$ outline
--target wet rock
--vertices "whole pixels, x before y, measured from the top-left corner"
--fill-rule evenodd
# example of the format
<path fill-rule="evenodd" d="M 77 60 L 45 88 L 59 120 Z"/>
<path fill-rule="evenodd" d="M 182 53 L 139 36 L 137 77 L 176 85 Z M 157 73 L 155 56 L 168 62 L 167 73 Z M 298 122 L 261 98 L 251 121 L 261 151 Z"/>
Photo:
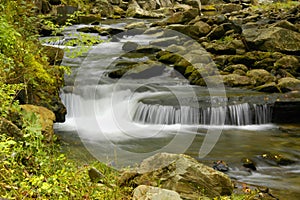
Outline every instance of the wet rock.
<path fill-rule="evenodd" d="M 236 54 L 236 49 L 230 44 L 214 43 L 206 43 L 208 44 L 204 46 L 206 50 L 214 54 L 218 54 L 219 55 L 223 54 L 228 55 L 232 55 Z"/>
<path fill-rule="evenodd" d="M 129 42 L 131 41 L 124 43 L 122 47 L 122 51 L 123 50 L 127 52 L 135 51 L 137 49 L 138 45 L 137 43 L 133 42 Z"/>
<path fill-rule="evenodd" d="M 234 87 L 240 87 L 247 86 L 251 85 L 252 82 L 250 78 L 246 76 L 242 76 L 237 74 L 230 74 L 228 75 L 223 75 L 224 84 L 227 86 Z"/>
<path fill-rule="evenodd" d="M 223 37 L 224 36 L 225 36 L 226 31 L 225 31 L 223 26 L 215 26 L 212 30 L 207 36 L 207 38 L 209 38 L 211 40 L 217 40 Z"/>
<path fill-rule="evenodd" d="M 298 32 L 298 28 L 293 24 L 290 22 L 286 20 L 282 20 L 278 22 L 273 25 L 275 27 L 279 27 L 287 29 Z"/>
<path fill-rule="evenodd" d="M 114 15 L 118 15 L 122 17 L 124 17 L 126 14 L 126 12 L 124 11 L 125 10 L 120 7 L 115 5 L 113 7 Z"/>
<path fill-rule="evenodd" d="M 235 65 L 229 65 L 226 67 L 225 67 L 223 71 L 227 72 L 232 73 L 237 70 L 242 70 L 243 72 L 247 72 L 248 70 L 247 66 L 246 66 L 242 64 L 237 64 Z"/>
<path fill-rule="evenodd" d="M 198 161 L 188 156 L 180 154 L 159 153 L 144 160 L 137 169 L 138 175 L 131 178 L 131 180 L 125 180 L 121 177 L 121 182 L 131 183 L 133 185 L 142 185 L 146 183 L 151 186 L 157 187 L 159 182 L 160 188 L 176 191 L 182 199 L 197 199 L 201 196 L 206 196 L 211 198 L 223 195 L 231 195 L 233 188 L 233 186 L 228 176 L 221 172 L 215 170 L 198 162 Z M 126 171 L 122 176 L 126 178 Z"/>
<path fill-rule="evenodd" d="M 46 108 L 45 107 L 32 105 L 27 104 L 25 105 L 21 105 L 21 109 L 25 112 L 27 113 L 31 113 L 35 114 L 38 118 L 38 120 L 41 125 L 41 130 L 47 141 L 51 141 L 52 137 L 54 133 L 53 127 L 53 123 L 55 120 L 55 115 L 53 112 Z"/>
<path fill-rule="evenodd" d="M 243 6 L 242 8 L 242 5 L 238 4 L 228 3 L 229 4 L 224 4 L 220 6 L 221 12 L 223 14 L 227 13 L 231 13 L 235 11 L 239 11 L 242 10 Z"/>
<path fill-rule="evenodd" d="M 282 166 L 290 165 L 295 163 L 295 161 L 285 157 L 284 156 L 279 154 L 266 153 L 259 156 L 259 157 L 265 161 L 266 162 L 272 165 L 284 165 Z"/>
<path fill-rule="evenodd" d="M 12 122 L 4 118 L 0 117 L 0 133 L 2 134 L 6 134 L 11 137 L 20 138 L 23 136 L 22 131 Z"/>
<path fill-rule="evenodd" d="M 64 51 L 62 49 L 50 46 L 43 46 L 43 51 L 46 55 L 48 57 L 48 61 L 50 65 L 60 65 L 63 59 L 64 55 Z"/>
<path fill-rule="evenodd" d="M 291 54 L 300 54 L 300 33 L 283 28 L 277 27 L 272 27 L 268 28 L 261 28 L 263 29 L 253 28 L 244 30 L 243 34 L 244 34 L 248 47 L 253 50 L 257 50 L 273 52 L 277 51 L 280 52 Z"/>
<path fill-rule="evenodd" d="M 251 170 L 256 171 L 256 163 L 250 159 L 246 158 L 242 159 L 243 168 L 244 167 Z"/>
<path fill-rule="evenodd" d="M 111 78 L 129 78 L 138 79 L 149 78 L 161 75 L 163 72 L 165 68 L 165 67 L 162 63 L 153 61 L 148 61 L 146 62 L 140 63 L 124 67 L 120 69 L 118 69 L 108 73 L 108 76 Z"/>
<path fill-rule="evenodd" d="M 281 92 L 280 88 L 279 87 L 275 82 L 270 82 L 272 83 L 267 83 L 254 88 L 256 90 L 261 92 L 274 93 Z"/>
<path fill-rule="evenodd" d="M 88 174 L 90 179 L 93 183 L 103 183 L 103 180 L 105 177 L 100 171 L 93 167 L 92 168 L 88 170 Z"/>
<path fill-rule="evenodd" d="M 214 162 L 213 169 L 217 170 L 218 171 L 225 172 L 229 171 L 229 167 L 228 166 L 224 161 L 220 160 L 221 161 Z"/>
<path fill-rule="evenodd" d="M 171 24 L 173 25 L 169 25 L 167 28 L 172 30 L 177 31 L 190 37 L 194 39 L 198 39 L 201 34 L 201 32 L 198 26 L 192 25 L 187 25 L 175 24 Z"/>
<path fill-rule="evenodd" d="M 125 26 L 126 29 L 130 29 L 141 28 L 147 28 L 146 24 L 144 23 L 146 22 L 140 21 L 142 22 L 137 22 L 131 23 Z"/>
<path fill-rule="evenodd" d="M 278 84 L 279 87 L 282 92 L 285 92 L 297 90 L 299 91 L 300 89 L 300 80 L 295 78 L 287 77 L 279 79 Z"/>
<path fill-rule="evenodd" d="M 183 12 L 179 12 L 175 13 L 166 19 L 165 22 L 168 24 L 183 24 L 192 20 L 193 19 L 197 16 L 198 16 L 199 12 L 197 9 L 190 9 L 188 10 Z"/>
<path fill-rule="evenodd" d="M 133 200 L 157 200 L 161 199 L 172 200 L 180 200 L 182 199 L 179 194 L 175 191 L 164 189 L 157 187 L 142 185 L 141 185 L 134 189 L 133 194 Z"/>
<path fill-rule="evenodd" d="M 96 1 L 91 10 L 91 13 L 94 14 L 99 14 L 103 17 L 112 17 L 114 13 L 114 9 L 112 4 L 111 4 L 107 1 Z"/>
<path fill-rule="evenodd" d="M 294 56 L 287 55 L 285 56 L 284 56 L 275 62 L 274 65 L 275 69 L 276 69 L 280 68 L 285 70 L 294 76 L 298 76 L 299 73 L 300 75 L 300 63 L 298 59 Z"/>
<path fill-rule="evenodd" d="M 172 37 L 167 37 L 159 38 L 155 40 L 150 41 L 150 45 L 156 46 L 159 47 L 169 47 L 171 45 L 176 44 L 180 44 L 181 42 L 179 37 L 178 36 L 174 36 Z"/>
<path fill-rule="evenodd" d="M 198 21 L 200 22 L 197 22 L 193 25 L 196 26 L 197 26 L 199 30 L 199 34 L 198 32 L 199 37 L 206 36 L 211 30 L 211 26 L 208 24 L 202 21 Z"/>
<path fill-rule="evenodd" d="M 129 3 L 128 8 L 126 12 L 126 16 L 128 17 L 145 18 L 162 18 L 166 16 L 164 14 L 160 14 L 150 11 L 145 10 L 141 8 L 139 4 L 134 0 L 132 0 L 130 4 Z"/>
<path fill-rule="evenodd" d="M 275 77 L 273 76 L 267 71 L 263 69 L 254 69 L 247 72 L 247 76 L 251 79 L 252 83 L 255 86 L 259 86 L 268 83 L 273 82 L 275 81 Z"/>

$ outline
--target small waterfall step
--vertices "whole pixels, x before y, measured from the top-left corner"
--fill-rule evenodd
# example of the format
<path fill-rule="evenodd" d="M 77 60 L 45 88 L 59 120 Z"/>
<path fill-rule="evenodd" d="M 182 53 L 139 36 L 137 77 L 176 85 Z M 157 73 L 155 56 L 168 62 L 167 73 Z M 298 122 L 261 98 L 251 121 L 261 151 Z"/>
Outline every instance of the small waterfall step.
<path fill-rule="evenodd" d="M 211 107 L 197 108 L 186 106 L 181 106 L 180 108 L 173 106 L 153 104 L 146 104 L 139 102 L 136 109 L 135 113 L 133 117 L 133 121 L 146 124 L 192 124 L 215 125 L 222 125 L 223 123 L 227 125 L 235 125 L 240 126 L 244 125 L 261 124 L 266 124 L 271 122 L 272 116 L 272 106 L 269 104 L 257 105 L 259 104 L 250 104 L 246 103 L 217 107 Z"/>

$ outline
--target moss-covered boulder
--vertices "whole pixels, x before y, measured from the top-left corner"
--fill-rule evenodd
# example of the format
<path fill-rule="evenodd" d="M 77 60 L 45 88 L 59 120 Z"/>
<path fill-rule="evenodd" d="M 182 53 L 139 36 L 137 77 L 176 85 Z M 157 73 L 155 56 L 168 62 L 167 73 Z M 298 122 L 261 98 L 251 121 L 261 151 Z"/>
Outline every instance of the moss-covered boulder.
<path fill-rule="evenodd" d="M 237 74 L 229 74 L 227 75 L 223 75 L 224 84 L 227 86 L 234 87 L 241 87 L 248 86 L 252 84 L 252 82 L 250 78 L 246 76 L 242 76 Z"/>
<path fill-rule="evenodd" d="M 300 80 L 295 78 L 287 77 L 279 79 L 278 84 L 278 85 L 282 92 L 286 92 L 296 90 L 298 90 L 299 92 L 300 88 Z"/>
<path fill-rule="evenodd" d="M 285 53 L 298 54 L 300 54 L 300 33 L 287 29 L 279 27 L 270 27 L 268 28 L 261 28 L 263 29 L 256 28 L 252 28 L 244 30 L 243 34 L 244 34 L 248 47 L 254 50 L 269 51 L 273 52 L 277 51 Z"/>
<path fill-rule="evenodd" d="M 146 184 L 155 187 L 160 186 L 160 188 L 176 191 L 180 195 L 182 199 L 197 199 L 201 196 L 206 196 L 212 198 L 224 195 L 231 195 L 233 189 L 233 185 L 229 177 L 223 173 L 215 170 L 210 167 L 206 166 L 189 156 L 181 154 L 159 153 L 146 159 L 141 163 L 138 169 L 133 172 L 124 172 L 120 179 L 120 185 L 124 184 L 134 186 L 142 185 Z"/>
<path fill-rule="evenodd" d="M 272 75 L 267 71 L 263 69 L 254 69 L 247 72 L 247 76 L 250 78 L 253 85 L 254 86 L 258 86 L 262 85 L 266 83 L 270 83 L 275 81 L 275 77 Z"/>

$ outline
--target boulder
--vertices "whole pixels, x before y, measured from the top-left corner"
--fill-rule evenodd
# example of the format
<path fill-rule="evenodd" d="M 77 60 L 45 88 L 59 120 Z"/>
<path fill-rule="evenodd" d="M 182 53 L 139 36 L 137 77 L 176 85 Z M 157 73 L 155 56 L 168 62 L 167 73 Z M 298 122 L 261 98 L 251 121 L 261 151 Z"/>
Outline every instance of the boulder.
<path fill-rule="evenodd" d="M 287 29 L 294 31 L 296 31 L 297 33 L 298 29 L 295 25 L 290 22 L 286 20 L 282 20 L 273 25 L 275 27 L 279 27 Z"/>
<path fill-rule="evenodd" d="M 179 12 L 175 13 L 169 17 L 167 18 L 166 18 L 165 22 L 168 24 L 183 24 L 190 21 L 196 17 L 197 15 L 198 17 L 199 11 L 196 9 L 190 9 L 188 10 L 183 12 Z"/>
<path fill-rule="evenodd" d="M 278 86 L 275 82 L 269 82 L 271 83 L 267 83 L 254 88 L 256 90 L 260 92 L 275 93 L 281 92 L 280 88 Z"/>
<path fill-rule="evenodd" d="M 206 36 L 211 30 L 211 26 L 208 24 L 202 21 L 199 21 L 195 23 L 194 26 L 197 26 L 199 30 L 199 37 Z"/>
<path fill-rule="evenodd" d="M 267 71 L 263 69 L 254 69 L 247 72 L 247 76 L 251 79 L 253 85 L 256 86 L 264 85 L 264 84 L 273 82 L 275 81 L 275 77 L 273 76 Z"/>
<path fill-rule="evenodd" d="M 240 87 L 252 85 L 250 84 L 252 83 L 250 78 L 246 76 L 242 76 L 237 74 L 230 74 L 226 75 L 223 75 L 224 84 L 227 86 L 234 87 Z"/>
<path fill-rule="evenodd" d="M 224 35 L 225 37 L 225 32 L 227 31 L 225 31 L 223 26 L 215 26 L 207 36 L 210 40 L 217 40 L 223 37 Z"/>
<path fill-rule="evenodd" d="M 160 14 L 150 11 L 145 10 L 141 8 L 139 4 L 134 0 L 132 0 L 130 4 L 129 3 L 128 8 L 126 12 L 126 16 L 128 17 L 145 18 L 162 18 L 166 16 L 164 14 Z"/>
<path fill-rule="evenodd" d="M 287 77 L 279 79 L 278 84 L 278 85 L 282 92 L 285 92 L 297 90 L 299 91 L 300 89 L 300 80 L 295 78 Z"/>
<path fill-rule="evenodd" d="M 230 65 L 225 67 L 223 71 L 227 72 L 232 73 L 237 70 L 242 70 L 243 72 L 247 72 L 248 70 L 247 66 L 246 66 L 242 64 L 238 64 L 234 65 Z"/>
<path fill-rule="evenodd" d="M 300 33 L 287 29 L 279 27 L 270 27 L 268 28 L 263 28 L 261 29 L 257 28 L 253 28 L 247 29 L 243 32 L 247 45 L 250 49 L 257 50 L 273 52 L 277 51 L 289 54 L 300 54 Z"/>
<path fill-rule="evenodd" d="M 229 13 L 231 13 L 235 11 L 239 11 L 242 10 L 243 6 L 242 8 L 242 5 L 233 3 L 227 3 L 229 4 L 224 4 L 219 7 L 221 7 L 220 9 L 222 14 Z"/>
<path fill-rule="evenodd" d="M 141 185 L 134 189 L 133 194 L 133 200 L 163 200 L 161 199 L 170 200 L 180 200 L 182 199 L 179 194 L 175 191 L 164 189 L 157 187 L 142 185 Z"/>
<path fill-rule="evenodd" d="M 298 59 L 294 56 L 287 55 L 285 56 L 284 56 L 275 62 L 274 65 L 276 69 L 283 69 L 285 70 L 294 76 L 297 76 L 300 72 L 300 63 Z"/>
<path fill-rule="evenodd" d="M 41 130 L 44 135 L 47 138 L 45 139 L 49 141 L 51 140 L 54 133 L 53 127 L 53 123 L 55 120 L 55 114 L 51 111 L 44 107 L 26 104 L 27 105 L 21 105 L 21 109 L 27 113 L 34 113 L 38 118 L 38 120 L 41 125 Z"/>
<path fill-rule="evenodd" d="M 150 61 L 148 61 L 144 62 L 127 66 L 120 69 L 115 70 L 108 73 L 108 76 L 111 78 L 125 78 L 142 79 L 149 78 L 161 75 L 163 72 L 165 68 L 165 67 L 162 63 L 148 60 Z"/>
<path fill-rule="evenodd" d="M 202 196 L 206 196 L 212 198 L 224 195 L 231 195 L 233 189 L 233 185 L 230 179 L 226 174 L 222 173 L 200 163 L 196 160 L 187 155 L 179 154 L 159 153 L 146 159 L 142 162 L 136 172 L 124 172 L 120 179 L 120 184 L 138 185 L 142 185 L 146 184 L 152 186 L 175 191 L 179 194 L 182 199 L 198 199 Z"/>

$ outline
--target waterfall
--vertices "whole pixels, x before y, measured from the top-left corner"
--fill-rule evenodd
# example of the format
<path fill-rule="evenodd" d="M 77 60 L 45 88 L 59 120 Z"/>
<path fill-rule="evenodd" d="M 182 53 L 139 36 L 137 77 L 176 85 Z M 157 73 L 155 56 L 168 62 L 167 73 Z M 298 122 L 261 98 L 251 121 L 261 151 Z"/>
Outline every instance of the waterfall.
<path fill-rule="evenodd" d="M 187 106 L 183 106 L 179 108 L 174 107 L 176 106 L 160 105 L 156 105 L 146 104 L 139 102 L 136 108 L 135 113 L 133 117 L 133 121 L 135 121 L 146 124 L 185 124 L 222 125 L 222 117 L 226 116 L 225 121 L 225 125 L 236 125 L 238 126 L 256 124 L 266 124 L 271 122 L 271 106 L 267 104 L 261 105 L 244 103 L 240 104 L 217 107 L 196 108 Z"/>

